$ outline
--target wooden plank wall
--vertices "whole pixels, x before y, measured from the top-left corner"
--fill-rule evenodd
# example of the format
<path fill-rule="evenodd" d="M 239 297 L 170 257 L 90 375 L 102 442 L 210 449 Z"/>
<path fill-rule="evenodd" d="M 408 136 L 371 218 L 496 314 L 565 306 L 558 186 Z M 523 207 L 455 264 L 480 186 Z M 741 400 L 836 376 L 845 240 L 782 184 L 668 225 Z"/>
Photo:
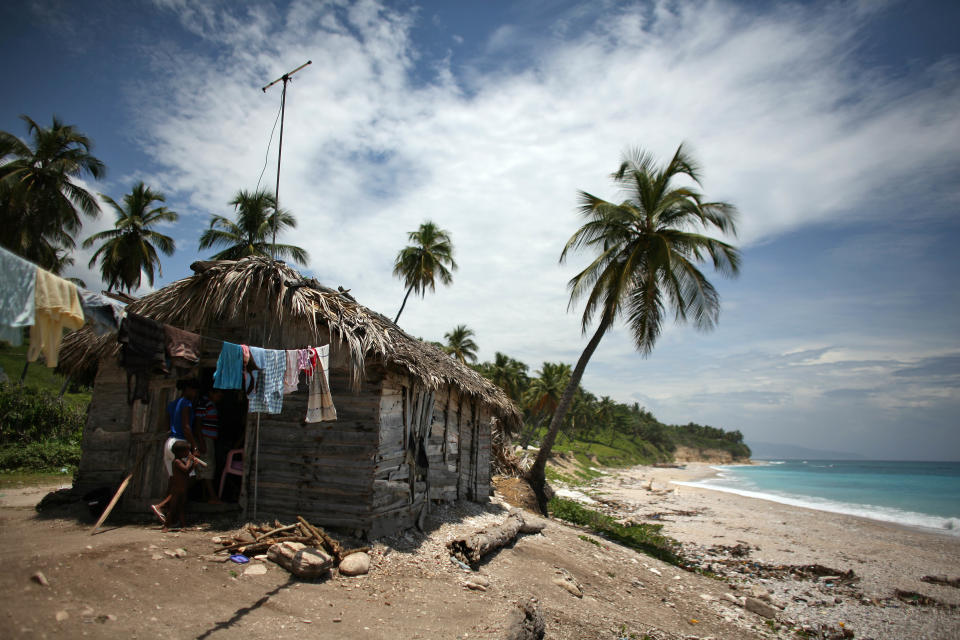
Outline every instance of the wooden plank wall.
<path fill-rule="evenodd" d="M 344 367 L 330 368 L 331 391 L 338 418 L 335 422 L 304 423 L 308 397 L 306 386 L 302 384 L 298 392 L 284 396 L 282 413 L 277 415 L 263 414 L 259 416 L 259 464 L 255 473 L 252 464 L 247 470 L 247 518 L 260 520 L 280 519 L 285 522 L 294 520 L 298 514 L 319 525 L 352 528 L 366 532 L 370 529 L 373 504 L 373 471 L 378 438 L 378 416 L 380 404 L 380 381 L 375 377 L 368 377 L 359 394 L 349 390 L 348 371 Z M 248 460 L 254 461 L 257 414 L 250 414 L 247 427 Z"/>
<path fill-rule="evenodd" d="M 126 374 L 112 358 L 101 363 L 95 381 L 82 439 L 82 453 L 74 486 L 78 492 L 84 493 L 98 487 L 116 485 L 122 480 L 122 474 L 129 466 L 131 408 L 126 401 Z"/>
<path fill-rule="evenodd" d="M 473 398 L 460 394 L 456 389 L 445 387 L 432 392 L 404 373 L 389 371 L 383 381 L 380 402 L 380 438 L 376 454 L 373 489 L 374 536 L 413 525 L 424 509 L 427 490 L 432 501 L 454 501 L 460 497 L 483 502 L 489 497 L 490 412 Z M 424 434 L 428 466 L 425 474 L 417 474 L 418 434 Z"/>

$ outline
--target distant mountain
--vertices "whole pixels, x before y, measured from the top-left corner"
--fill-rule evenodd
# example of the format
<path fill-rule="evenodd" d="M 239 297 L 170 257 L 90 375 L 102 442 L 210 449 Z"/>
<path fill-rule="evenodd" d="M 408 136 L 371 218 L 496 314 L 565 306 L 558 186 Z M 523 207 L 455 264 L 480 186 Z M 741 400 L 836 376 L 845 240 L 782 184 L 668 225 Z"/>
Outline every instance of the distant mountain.
<path fill-rule="evenodd" d="M 866 458 L 862 455 L 848 452 L 816 449 L 790 444 L 747 441 L 752 453 L 751 458 L 756 460 L 777 459 L 808 459 L 831 460 L 861 460 Z"/>

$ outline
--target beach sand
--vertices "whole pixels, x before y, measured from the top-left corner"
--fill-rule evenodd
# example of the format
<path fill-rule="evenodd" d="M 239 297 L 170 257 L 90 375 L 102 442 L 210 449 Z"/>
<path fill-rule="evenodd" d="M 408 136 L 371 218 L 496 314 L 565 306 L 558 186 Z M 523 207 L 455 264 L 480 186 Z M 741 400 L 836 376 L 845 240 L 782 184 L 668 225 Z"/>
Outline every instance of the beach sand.
<path fill-rule="evenodd" d="M 751 547 L 748 560 L 766 565 L 822 565 L 844 572 L 852 569 L 860 579 L 853 590 L 825 586 L 822 581 L 770 578 L 736 574 L 746 590 L 755 585 L 767 591 L 775 604 L 782 606 L 785 619 L 843 624 L 856 632 L 856 637 L 891 638 L 960 638 L 960 611 L 948 607 L 960 605 L 960 589 L 920 581 L 922 575 L 960 576 L 960 536 L 885 523 L 867 519 L 792 506 L 703 488 L 675 485 L 673 481 L 697 481 L 716 474 L 709 464 L 689 463 L 684 469 L 639 467 L 606 475 L 587 492 L 635 521 L 664 523 L 664 533 L 683 543 L 687 554 L 718 558 L 724 555 L 705 553 L 715 545 Z M 947 606 L 915 606 L 896 598 L 896 589 L 920 593 Z"/>

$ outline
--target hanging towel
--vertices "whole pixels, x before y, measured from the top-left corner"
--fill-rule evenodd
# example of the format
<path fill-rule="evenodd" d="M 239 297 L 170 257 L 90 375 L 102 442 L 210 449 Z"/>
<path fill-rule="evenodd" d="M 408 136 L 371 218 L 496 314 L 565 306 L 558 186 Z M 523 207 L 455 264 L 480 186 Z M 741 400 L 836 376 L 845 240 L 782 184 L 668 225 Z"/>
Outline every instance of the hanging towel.
<path fill-rule="evenodd" d="M 181 369 L 189 369 L 199 364 L 201 349 L 201 336 L 169 325 L 164 325 L 166 349 L 171 365 Z"/>
<path fill-rule="evenodd" d="M 249 399 L 249 410 L 262 413 L 277 414 L 281 412 L 285 370 L 286 370 L 286 352 L 282 350 L 267 350 L 251 347 L 251 356 L 259 365 L 261 356 L 263 363 L 260 370 L 256 387 L 253 394 Z"/>
<path fill-rule="evenodd" d="M 76 285 L 43 269 L 37 269 L 36 276 L 35 302 L 36 312 L 35 322 L 30 331 L 30 345 L 27 356 L 29 362 L 35 361 L 42 352 L 48 367 L 56 367 L 58 362 L 58 352 L 63 336 L 63 329 L 78 329 L 83 326 L 84 320 Z"/>
<path fill-rule="evenodd" d="M 124 312 L 124 306 L 119 303 L 104 296 L 82 288 L 78 288 L 80 302 L 85 319 L 90 322 L 92 330 L 98 336 L 113 332 L 118 331 Z"/>
<path fill-rule="evenodd" d="M 0 340 L 5 340 L 14 346 L 22 345 L 22 327 L 32 326 L 35 321 L 35 288 L 38 269 L 37 267 L 5 249 L 0 248 Z"/>
<path fill-rule="evenodd" d="M 328 375 L 329 353 L 329 345 L 310 350 L 315 365 L 312 374 L 309 378 L 309 391 L 307 412 L 305 422 L 310 423 L 325 421 L 335 421 L 337 416 L 330 391 Z"/>
<path fill-rule="evenodd" d="M 299 359 L 299 350 L 287 350 L 285 355 L 286 361 L 283 383 L 283 393 L 286 394 L 297 392 L 299 385 L 299 376 L 300 372 Z"/>
<path fill-rule="evenodd" d="M 149 318 L 128 312 L 121 324 L 118 334 L 118 341 L 121 345 L 120 364 L 127 372 L 128 394 L 128 404 L 137 399 L 144 403 L 149 403 L 149 380 L 152 374 L 167 374 L 165 351 L 165 334 L 163 325 Z M 131 390 L 131 381 L 135 382 Z"/>
<path fill-rule="evenodd" d="M 240 345 L 224 342 L 218 360 L 214 376 L 214 389 L 241 389 L 243 384 L 243 352 Z"/>
<path fill-rule="evenodd" d="M 251 412 L 258 412 L 263 413 L 267 410 L 265 398 L 262 385 L 263 379 L 261 372 L 265 365 L 265 350 L 258 347 L 248 347 L 250 356 L 245 375 L 245 385 L 249 402 L 248 410 Z"/>

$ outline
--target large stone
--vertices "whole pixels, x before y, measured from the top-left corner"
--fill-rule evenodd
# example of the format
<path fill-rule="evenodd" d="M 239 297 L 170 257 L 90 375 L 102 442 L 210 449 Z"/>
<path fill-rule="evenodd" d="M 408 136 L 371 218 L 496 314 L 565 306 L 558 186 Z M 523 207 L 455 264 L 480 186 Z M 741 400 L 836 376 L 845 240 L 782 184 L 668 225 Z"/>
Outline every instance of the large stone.
<path fill-rule="evenodd" d="M 363 575 L 369 573 L 370 563 L 370 556 L 364 552 L 358 552 L 349 555 L 342 560 L 338 568 L 340 575 L 352 576 Z"/>
<path fill-rule="evenodd" d="M 778 611 L 775 607 L 756 598 L 749 597 L 745 599 L 744 608 L 750 611 L 769 619 L 775 619 Z"/>
<path fill-rule="evenodd" d="M 315 578 L 326 574 L 333 565 L 333 558 L 321 550 L 307 546 L 301 543 L 288 541 L 272 545 L 267 552 L 267 558 L 282 566 L 295 576 L 303 578 Z"/>
<path fill-rule="evenodd" d="M 257 563 L 259 564 L 252 564 L 247 567 L 244 572 L 244 575 L 250 576 L 263 575 L 267 573 L 267 569 L 266 565 Z"/>

